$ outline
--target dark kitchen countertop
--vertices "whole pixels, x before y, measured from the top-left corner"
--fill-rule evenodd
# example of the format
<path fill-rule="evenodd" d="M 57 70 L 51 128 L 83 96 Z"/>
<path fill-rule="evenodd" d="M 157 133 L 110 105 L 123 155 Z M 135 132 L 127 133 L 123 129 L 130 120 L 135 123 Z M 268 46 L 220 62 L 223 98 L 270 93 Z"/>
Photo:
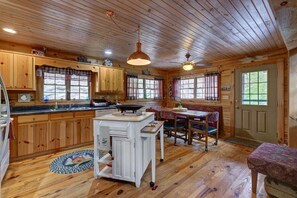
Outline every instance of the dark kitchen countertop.
<path fill-rule="evenodd" d="M 31 108 L 27 108 L 21 109 L 21 108 L 14 110 L 12 108 L 11 113 L 12 116 L 21 115 L 39 114 L 51 113 L 66 112 L 83 111 L 90 111 L 99 110 L 112 109 L 116 109 L 116 106 L 114 105 L 109 105 L 111 106 L 101 107 L 91 107 L 83 106 L 79 107 L 63 108 L 54 109 L 46 108 L 48 109 L 41 108 L 43 109 L 37 109 L 33 107 Z"/>

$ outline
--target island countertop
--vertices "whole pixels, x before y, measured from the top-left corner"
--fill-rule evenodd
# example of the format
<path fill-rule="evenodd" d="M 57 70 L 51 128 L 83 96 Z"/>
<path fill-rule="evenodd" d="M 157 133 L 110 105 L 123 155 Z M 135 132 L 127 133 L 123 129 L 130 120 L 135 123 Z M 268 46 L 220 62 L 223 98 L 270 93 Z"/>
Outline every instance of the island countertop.
<path fill-rule="evenodd" d="M 94 120 L 98 120 L 113 121 L 122 121 L 138 122 L 142 121 L 151 116 L 154 116 L 154 112 L 143 112 L 142 115 L 127 114 L 123 114 L 119 112 L 117 113 L 115 113 L 102 116 L 98 117 L 95 117 Z"/>

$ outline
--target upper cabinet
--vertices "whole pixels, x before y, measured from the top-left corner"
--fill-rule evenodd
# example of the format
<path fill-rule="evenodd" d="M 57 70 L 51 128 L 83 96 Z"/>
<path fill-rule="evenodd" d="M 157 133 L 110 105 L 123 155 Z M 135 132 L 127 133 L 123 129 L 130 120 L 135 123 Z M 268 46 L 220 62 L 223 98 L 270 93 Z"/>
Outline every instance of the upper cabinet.
<path fill-rule="evenodd" d="M 14 54 L 14 79 L 14 88 L 12 89 L 28 89 L 35 90 L 35 72 L 34 61 L 34 57 L 23 55 Z"/>
<path fill-rule="evenodd" d="M 9 90 L 35 90 L 35 76 L 34 57 L 27 55 L 16 54 L 3 52 L 0 52 L 0 73 L 2 77 L 6 87 Z"/>
<path fill-rule="evenodd" d="M 6 88 L 8 89 L 12 89 L 13 87 L 13 54 L 9 53 L 0 52 L 0 73 Z"/>
<path fill-rule="evenodd" d="M 97 92 L 124 92 L 124 70 L 120 68 L 109 67 L 105 67 L 101 66 L 100 68 L 99 66 L 98 82 L 99 84 Z"/>

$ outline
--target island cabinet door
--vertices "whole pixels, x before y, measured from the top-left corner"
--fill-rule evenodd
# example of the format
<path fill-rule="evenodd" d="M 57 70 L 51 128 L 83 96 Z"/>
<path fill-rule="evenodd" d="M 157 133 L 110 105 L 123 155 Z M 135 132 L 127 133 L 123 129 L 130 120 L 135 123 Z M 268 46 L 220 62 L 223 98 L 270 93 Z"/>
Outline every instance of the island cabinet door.
<path fill-rule="evenodd" d="M 112 162 L 112 172 L 113 178 L 128 181 L 135 181 L 135 154 L 134 139 L 122 138 L 116 137 L 112 137 L 112 154 L 114 159 Z"/>

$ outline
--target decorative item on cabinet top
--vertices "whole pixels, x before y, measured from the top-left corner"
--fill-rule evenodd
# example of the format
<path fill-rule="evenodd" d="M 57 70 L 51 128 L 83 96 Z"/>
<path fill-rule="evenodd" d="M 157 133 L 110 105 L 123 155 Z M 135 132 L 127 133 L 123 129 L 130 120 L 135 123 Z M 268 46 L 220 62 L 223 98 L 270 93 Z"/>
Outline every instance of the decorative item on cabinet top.
<path fill-rule="evenodd" d="M 102 65 L 107 66 L 111 66 L 109 67 L 113 66 L 112 60 L 111 60 L 107 58 L 103 61 Z"/>

